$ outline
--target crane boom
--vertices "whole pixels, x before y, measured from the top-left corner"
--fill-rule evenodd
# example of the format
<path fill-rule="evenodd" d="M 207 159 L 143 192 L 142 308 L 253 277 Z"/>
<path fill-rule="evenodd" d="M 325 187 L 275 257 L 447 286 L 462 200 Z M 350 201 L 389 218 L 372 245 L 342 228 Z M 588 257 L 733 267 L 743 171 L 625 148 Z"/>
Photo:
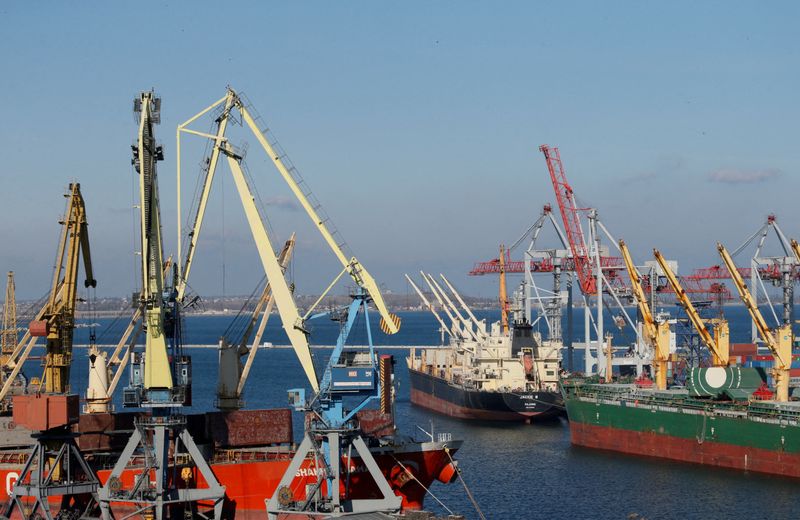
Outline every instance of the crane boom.
<path fill-rule="evenodd" d="M 319 392 L 319 383 L 314 368 L 306 332 L 284 275 L 283 270 L 275 254 L 265 227 L 256 207 L 254 198 L 247 183 L 240 165 L 230 148 L 226 144 L 226 156 L 250 227 L 252 232 L 265 273 L 270 284 L 273 296 L 276 300 L 283 327 L 307 377 L 314 391 Z"/>
<path fill-rule="evenodd" d="M 794 253 L 794 254 L 797 259 L 799 263 L 800 261 L 800 244 L 797 240 L 793 239 L 791 241 L 791 248 Z"/>
<path fill-rule="evenodd" d="M 727 249 L 719 242 L 717 248 L 720 255 L 727 268 L 745 306 L 748 310 L 759 333 L 774 358 L 772 373 L 775 380 L 776 392 L 776 400 L 784 402 L 789 400 L 789 371 L 792 359 L 792 349 L 793 337 L 791 324 L 784 325 L 774 330 L 770 329 L 753 298 Z"/>
<path fill-rule="evenodd" d="M 580 222 L 579 209 L 575 200 L 574 192 L 567 180 L 560 157 L 558 147 L 551 148 L 545 144 L 538 148 L 544 154 L 551 179 L 575 264 L 575 270 L 578 276 L 582 292 L 587 295 L 594 295 L 597 291 L 597 283 L 592 268 L 592 264 Z"/>
<path fill-rule="evenodd" d="M 422 292 L 408 275 L 409 274 L 404 274 L 407 280 L 418 295 L 422 301 L 424 305 L 433 315 L 436 319 L 440 325 L 442 331 L 445 332 L 452 337 L 453 334 L 439 315 L 435 310 L 432 305 Z"/>
<path fill-rule="evenodd" d="M 655 382 L 658 389 L 666 389 L 667 373 L 667 365 L 669 358 L 670 330 L 668 322 L 656 322 L 641 283 L 641 277 L 633 262 L 630 253 L 624 240 L 620 240 L 619 245 L 631 282 L 632 289 L 641 315 L 644 334 L 654 351 L 653 362 L 655 374 Z"/>
<path fill-rule="evenodd" d="M 16 347 L 19 335 L 18 336 L 16 303 L 14 275 L 13 271 L 7 272 L 7 281 L 6 290 L 3 308 L 3 316 L 2 331 L 0 331 L 0 364 L 5 364 L 8 360 Z"/>
<path fill-rule="evenodd" d="M 153 126 L 161 118 L 153 116 L 157 101 L 151 92 L 142 92 L 135 105 L 139 115 L 139 126 L 137 144 L 134 150 L 134 164 L 139 174 L 141 239 L 142 247 L 142 289 L 140 297 L 146 329 L 144 380 L 144 390 L 156 389 L 170 391 L 173 387 L 173 379 L 168 355 L 165 325 L 165 313 L 163 297 L 165 282 L 163 270 L 163 248 L 161 232 L 160 211 L 156 162 L 163 159 L 162 151 L 156 144 Z"/>
<path fill-rule="evenodd" d="M 253 327 L 259 311 L 263 313 L 255 333 L 249 350 L 247 359 L 241 373 L 237 388 L 237 396 L 243 394 L 245 384 L 257 353 L 264 331 L 270 315 L 274 307 L 275 301 L 272 295 L 272 290 L 268 281 L 265 286 L 256 311 L 253 316 L 253 320 L 248 324 L 248 329 L 243 336 L 239 347 L 243 347 L 249 339 Z M 279 256 L 278 260 L 284 273 L 288 265 L 295 245 L 295 234 L 293 233 L 284 245 L 284 247 Z"/>
<path fill-rule="evenodd" d="M 653 249 L 654 255 L 658 263 L 675 293 L 679 303 L 683 307 L 693 324 L 703 342 L 712 354 L 713 366 L 727 366 L 729 359 L 729 343 L 728 324 L 726 320 L 718 320 L 715 325 L 715 333 L 713 337 L 677 278 L 658 249 Z"/>
<path fill-rule="evenodd" d="M 68 392 L 70 371 L 72 359 L 72 346 L 79 263 L 82 254 L 86 278 L 84 283 L 85 287 L 95 287 L 88 236 L 88 227 L 85 204 L 78 182 L 69 186 L 67 209 L 62 225 L 62 232 L 58 248 L 57 262 L 52 281 L 51 290 L 46 309 L 41 318 L 47 323 L 47 351 L 44 364 L 43 385 L 46 392 L 61 393 Z"/>
<path fill-rule="evenodd" d="M 301 188 L 284 162 L 280 154 L 276 153 L 275 149 L 258 126 L 249 111 L 237 96 L 237 104 L 245 122 L 274 164 L 287 184 L 325 240 L 337 258 L 357 285 L 366 290 L 382 317 L 381 327 L 384 332 L 395 335 L 399 330 L 400 322 L 399 317 L 389 312 L 376 281 L 355 257 L 348 259 L 328 228 L 324 219 L 320 218 L 319 214 Z"/>
<path fill-rule="evenodd" d="M 499 275 L 499 300 L 501 312 L 501 321 L 503 334 L 507 334 L 509 329 L 508 312 L 508 302 L 506 285 L 505 262 L 505 249 L 503 245 L 500 246 L 499 267 L 500 270 Z"/>

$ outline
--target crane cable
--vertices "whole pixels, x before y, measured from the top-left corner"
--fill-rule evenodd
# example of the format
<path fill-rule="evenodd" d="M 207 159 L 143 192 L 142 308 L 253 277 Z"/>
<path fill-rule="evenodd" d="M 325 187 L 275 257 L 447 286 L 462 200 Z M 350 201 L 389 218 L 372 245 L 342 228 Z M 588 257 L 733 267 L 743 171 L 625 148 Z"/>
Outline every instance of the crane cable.
<path fill-rule="evenodd" d="M 449 447 L 445 444 L 444 450 L 448 457 L 451 462 L 456 469 L 456 473 L 463 486 L 468 497 L 475 509 L 478 515 L 482 520 L 486 520 L 486 518 L 463 478 L 461 470 L 455 462 L 450 453 Z"/>
<path fill-rule="evenodd" d="M 443 508 L 451 515 L 454 515 L 453 511 L 450 509 L 425 486 L 414 474 L 411 470 L 410 470 L 392 454 L 392 457 L 406 474 L 415 481 Z"/>

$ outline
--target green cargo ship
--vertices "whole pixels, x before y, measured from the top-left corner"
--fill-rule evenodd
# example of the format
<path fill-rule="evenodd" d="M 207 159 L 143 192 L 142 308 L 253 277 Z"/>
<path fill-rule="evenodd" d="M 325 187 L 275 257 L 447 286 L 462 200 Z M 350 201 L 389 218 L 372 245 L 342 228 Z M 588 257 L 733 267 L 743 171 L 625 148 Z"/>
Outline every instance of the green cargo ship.
<path fill-rule="evenodd" d="M 693 382 L 689 381 L 686 388 L 659 390 L 641 387 L 634 384 L 596 384 L 584 379 L 569 379 L 562 381 L 561 387 L 570 423 L 571 441 L 574 445 L 638 455 L 794 477 L 800 477 L 800 402 L 779 402 L 768 400 L 757 400 L 760 391 L 752 385 L 755 369 L 737 368 L 695 369 Z M 717 376 L 720 370 L 726 371 L 727 384 L 709 391 L 707 382 L 715 377 L 705 377 L 710 371 Z"/>

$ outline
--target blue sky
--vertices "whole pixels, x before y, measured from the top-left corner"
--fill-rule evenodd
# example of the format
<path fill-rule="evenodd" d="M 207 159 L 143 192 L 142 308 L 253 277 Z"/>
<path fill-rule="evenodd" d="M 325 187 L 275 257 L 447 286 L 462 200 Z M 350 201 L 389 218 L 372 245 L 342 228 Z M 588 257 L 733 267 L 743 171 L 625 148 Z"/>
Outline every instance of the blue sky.
<path fill-rule="evenodd" d="M 682 270 L 717 263 L 714 242 L 737 245 L 774 212 L 788 235 L 799 236 L 797 127 L 799 78 L 796 3 L 714 2 L 572 2 L 568 3 L 356 2 L 151 3 L 141 10 L 124 3 L 5 2 L 0 7 L 1 61 L 0 90 L 5 101 L 0 136 L 3 222 L 0 269 L 16 270 L 18 295 L 36 298 L 48 289 L 65 186 L 74 178 L 81 182 L 86 199 L 99 295 L 127 295 L 134 286 L 133 176 L 129 147 L 136 134 L 130 102 L 139 90 L 154 88 L 163 98 L 162 125 L 156 130 L 167 154 L 160 170 L 167 251 L 175 251 L 175 126 L 223 95 L 228 84 L 246 93 L 270 125 L 358 257 L 389 289 L 407 291 L 401 274 L 422 269 L 445 273 L 467 293 L 493 295 L 496 281 L 465 276 L 474 261 L 493 258 L 500 242 L 512 243 L 554 198 L 539 144 L 559 145 L 570 181 L 581 200 L 596 207 L 613 234 L 626 239 L 639 261 L 655 246 L 680 261 Z M 261 270 L 230 180 L 218 181 L 191 285 L 202 295 L 222 294 L 222 263 L 227 294 L 249 293 Z M 247 159 L 279 238 L 296 229 L 301 239 L 293 274 L 300 292 L 318 292 L 337 271 L 336 263 L 288 197 L 272 168 L 252 145 Z M 199 154 L 183 163 L 188 175 L 196 176 Z"/>

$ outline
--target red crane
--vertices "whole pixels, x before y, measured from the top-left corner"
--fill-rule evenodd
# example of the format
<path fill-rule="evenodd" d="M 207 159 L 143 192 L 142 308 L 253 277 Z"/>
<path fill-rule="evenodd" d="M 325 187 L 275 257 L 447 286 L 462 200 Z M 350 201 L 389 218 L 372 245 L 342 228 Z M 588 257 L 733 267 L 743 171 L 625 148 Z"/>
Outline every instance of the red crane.
<path fill-rule="evenodd" d="M 575 271 L 578 277 L 582 292 L 587 295 L 597 294 L 597 281 L 592 269 L 592 263 L 589 257 L 587 248 L 580 222 L 580 212 L 589 210 L 586 208 L 579 208 L 576 203 L 573 190 L 567 181 L 557 146 L 551 149 L 547 144 L 539 146 L 539 150 L 544 154 L 565 228 L 569 245 L 574 259 Z"/>
<path fill-rule="evenodd" d="M 580 212 L 587 212 L 592 208 L 579 208 L 576 202 L 573 190 L 566 177 L 557 147 L 552 148 L 545 144 L 539 147 L 545 156 L 550 176 L 565 229 L 572 258 L 553 259 L 549 258 L 530 259 L 531 272 L 546 273 L 553 272 L 557 262 L 563 272 L 573 272 L 577 274 L 582 292 L 588 296 L 597 294 L 597 285 L 593 260 L 589 255 L 588 249 L 580 222 Z M 733 299 L 730 290 L 721 283 L 706 284 L 705 280 L 729 278 L 726 268 L 717 266 L 704 273 L 697 269 L 691 276 L 679 277 L 686 293 L 724 300 Z M 617 294 L 628 295 L 626 280 L 620 275 L 620 271 L 624 271 L 623 261 L 620 257 L 600 256 L 600 267 Z M 525 272 L 525 262 L 512 260 L 510 254 L 525 237 L 527 233 L 512 246 L 506 249 L 503 255 L 503 271 L 507 274 L 520 274 Z M 501 263 L 499 257 L 491 260 L 475 263 L 468 275 L 475 276 L 501 273 Z M 656 287 L 656 293 L 672 293 L 672 288 L 668 285 Z M 544 208 L 543 215 L 552 211 L 548 203 Z M 649 292 L 649 280 L 643 280 L 645 287 Z"/>

